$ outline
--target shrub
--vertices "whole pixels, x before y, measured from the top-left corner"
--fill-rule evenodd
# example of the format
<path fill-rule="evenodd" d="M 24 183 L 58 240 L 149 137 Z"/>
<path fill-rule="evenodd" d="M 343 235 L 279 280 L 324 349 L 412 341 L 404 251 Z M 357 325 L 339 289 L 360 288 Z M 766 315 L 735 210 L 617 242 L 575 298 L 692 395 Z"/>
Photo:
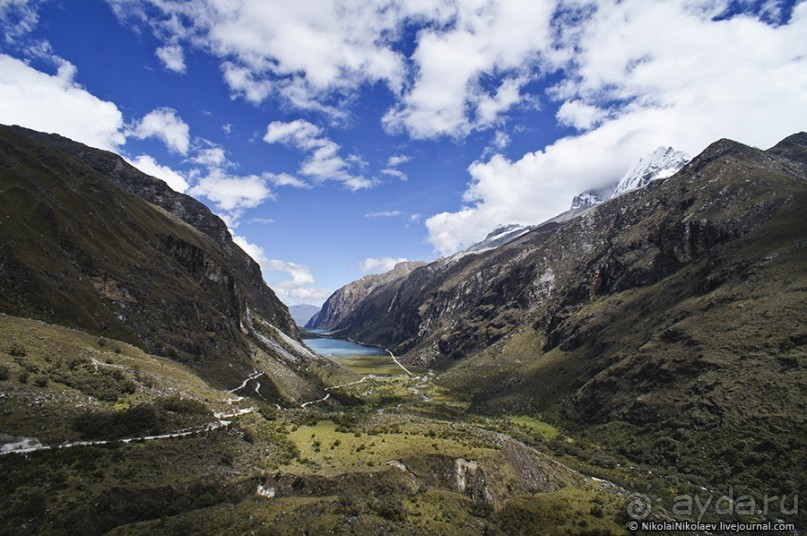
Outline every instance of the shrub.
<path fill-rule="evenodd" d="M 10 376 L 10 372 L 9 368 L 5 365 L 0 365 L 0 381 L 8 380 Z"/>
<path fill-rule="evenodd" d="M 157 432 L 160 424 L 160 418 L 155 408 L 149 405 L 140 405 L 120 412 L 112 411 L 103 411 L 79 415 L 74 421 L 73 428 L 80 433 L 84 439 L 119 438 L 147 435 Z"/>
<path fill-rule="evenodd" d="M 15 341 L 11 343 L 10 348 L 9 346 L 8 354 L 13 357 L 23 357 L 27 355 L 27 351 L 23 345 Z"/>

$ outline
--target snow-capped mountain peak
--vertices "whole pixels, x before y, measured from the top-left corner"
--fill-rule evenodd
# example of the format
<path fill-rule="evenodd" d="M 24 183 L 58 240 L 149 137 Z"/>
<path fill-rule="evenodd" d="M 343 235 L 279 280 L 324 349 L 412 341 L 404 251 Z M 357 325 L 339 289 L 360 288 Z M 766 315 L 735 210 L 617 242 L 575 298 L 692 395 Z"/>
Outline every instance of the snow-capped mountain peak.
<path fill-rule="evenodd" d="M 691 159 L 687 154 L 669 147 L 658 147 L 655 151 L 644 157 L 620 179 L 613 193 L 612 197 L 618 196 L 627 191 L 643 187 L 651 181 L 668 177 L 674 174 L 686 164 Z"/>
<path fill-rule="evenodd" d="M 631 190 L 641 188 L 653 180 L 666 178 L 674 174 L 684 166 L 691 159 L 686 153 L 676 150 L 671 147 L 658 147 L 657 149 L 640 159 L 638 163 L 617 181 L 601 187 L 592 189 L 582 192 L 573 198 L 571 210 L 586 209 L 599 204 Z"/>

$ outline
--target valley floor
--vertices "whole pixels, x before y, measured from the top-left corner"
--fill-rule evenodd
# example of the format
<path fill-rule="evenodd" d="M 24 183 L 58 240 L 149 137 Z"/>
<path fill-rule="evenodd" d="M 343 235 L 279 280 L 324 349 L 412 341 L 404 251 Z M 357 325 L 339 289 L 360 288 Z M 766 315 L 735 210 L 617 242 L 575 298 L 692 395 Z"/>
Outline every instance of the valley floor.
<path fill-rule="evenodd" d="M 632 464 L 599 447 L 595 440 L 534 415 L 477 416 L 468 412 L 470 401 L 435 384 L 431 375 L 422 370 L 410 376 L 379 361 L 352 360 L 353 377 L 329 388 L 322 397 L 285 408 L 250 396 L 261 375 L 253 374 L 231 392 L 212 389 L 181 365 L 143 353 L 132 347 L 72 330 L 0 315 L 0 334 L 7 343 L 0 351 L 0 429 L 7 447 L 21 438 L 36 438 L 26 452 L 10 450 L 0 457 L 0 534 L 470 534 L 622 534 L 632 520 L 670 520 L 672 496 L 721 493 L 702 488 L 698 482 L 673 482 L 663 470 Z M 697 520 L 697 511 L 679 518 Z M 715 519 L 708 511 L 702 520 Z"/>

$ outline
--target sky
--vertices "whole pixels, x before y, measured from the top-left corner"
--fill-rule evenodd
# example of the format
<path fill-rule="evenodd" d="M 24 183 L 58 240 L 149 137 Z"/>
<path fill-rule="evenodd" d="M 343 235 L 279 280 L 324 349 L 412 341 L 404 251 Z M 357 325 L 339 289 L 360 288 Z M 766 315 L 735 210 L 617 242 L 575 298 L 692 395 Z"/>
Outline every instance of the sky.
<path fill-rule="evenodd" d="M 655 148 L 668 145 L 694 156 L 716 139 L 729 138 L 764 149 L 807 126 L 807 1 L 745 0 L 297 0 L 0 0 L 0 122 L 56 133 L 99 148 L 115 151 L 141 170 L 198 199 L 226 221 L 237 243 L 261 265 L 265 279 L 286 304 L 320 304 L 337 288 L 364 275 L 386 271 L 402 260 L 433 260 L 473 245 L 497 226 L 512 223 L 537 224 L 568 209 L 574 194 L 614 181 Z"/>

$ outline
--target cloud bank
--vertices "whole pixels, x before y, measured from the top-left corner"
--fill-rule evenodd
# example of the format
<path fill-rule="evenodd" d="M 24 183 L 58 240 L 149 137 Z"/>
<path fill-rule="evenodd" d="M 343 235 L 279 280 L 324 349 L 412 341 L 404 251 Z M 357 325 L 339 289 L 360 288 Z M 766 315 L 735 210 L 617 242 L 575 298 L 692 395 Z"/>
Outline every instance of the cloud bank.
<path fill-rule="evenodd" d="M 94 147 L 109 150 L 117 150 L 125 141 L 123 115 L 114 103 L 97 98 L 75 82 L 76 68 L 62 59 L 56 73 L 51 75 L 35 69 L 24 62 L 4 54 L 0 54 L 0 123 L 15 124 L 46 132 L 54 132 Z"/>

